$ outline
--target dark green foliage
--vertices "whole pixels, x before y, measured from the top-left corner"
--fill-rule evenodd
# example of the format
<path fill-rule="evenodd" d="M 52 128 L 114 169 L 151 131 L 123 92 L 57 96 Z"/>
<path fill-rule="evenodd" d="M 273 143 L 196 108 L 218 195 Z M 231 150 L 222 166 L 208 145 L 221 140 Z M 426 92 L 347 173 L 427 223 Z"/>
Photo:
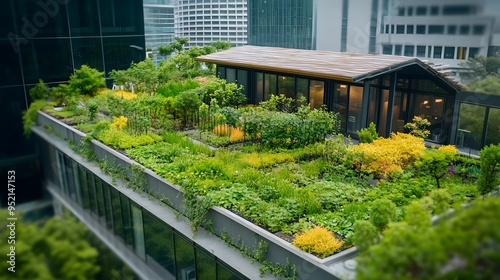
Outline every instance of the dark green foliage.
<path fill-rule="evenodd" d="M 90 122 L 94 122 L 96 119 L 98 111 L 98 106 L 97 102 L 93 99 L 90 99 L 85 102 L 85 106 L 87 110 L 87 117 Z"/>
<path fill-rule="evenodd" d="M 165 46 L 160 46 L 159 45 L 158 50 L 161 55 L 166 56 L 170 55 L 175 52 L 180 52 L 183 50 L 183 46 L 190 40 L 186 38 L 175 37 L 172 43 L 169 44 Z"/>
<path fill-rule="evenodd" d="M 95 96 L 97 94 L 98 90 L 105 87 L 104 73 L 97 70 L 86 65 L 82 65 L 80 69 L 75 70 L 75 73 L 70 76 L 70 79 L 68 84 L 71 91 L 76 94 L 85 95 Z"/>
<path fill-rule="evenodd" d="M 363 128 L 359 131 L 357 132 L 358 134 L 359 139 L 361 143 L 372 143 L 374 139 L 375 140 L 378 139 L 378 133 L 377 133 L 375 124 L 372 122 L 371 121 L 368 128 Z"/>
<path fill-rule="evenodd" d="M 385 229 L 390 222 L 395 220 L 396 216 L 396 205 L 391 201 L 387 199 L 378 199 L 373 201 L 371 205 L 370 216 L 370 220 L 375 227 L 381 232 Z"/>
<path fill-rule="evenodd" d="M 14 273 L 8 272 L 9 263 L 6 257 L 0 264 L 0 268 L 3 272 L 0 275 L 0 279 L 66 279 L 73 280 L 94 279 L 100 268 L 97 262 L 98 255 L 98 251 L 88 243 L 86 236 L 89 232 L 85 226 L 72 217 L 66 217 L 63 219 L 55 217 L 46 221 L 41 225 L 20 220 L 17 220 L 15 229 L 16 235 L 15 244 L 8 244 L 7 241 L 10 232 L 7 227 L 7 211 L 0 212 L 0 225 L 2 229 L 0 232 L 0 237 L 5 241 L 0 243 L 0 249 L 7 254 L 10 252 L 10 246 L 16 246 L 15 257 L 16 264 Z"/>
<path fill-rule="evenodd" d="M 500 199 L 491 197 L 484 200 L 476 201 L 466 208 L 460 209 L 451 218 L 443 220 L 436 226 L 430 227 L 430 216 L 424 214 L 422 210 L 412 204 L 407 211 L 406 222 L 391 224 L 385 232 L 379 244 L 375 244 L 357 257 L 357 279 L 482 279 L 495 279 L 500 272 L 498 264 L 500 260 L 500 219 L 498 214 L 500 210 Z"/>
<path fill-rule="evenodd" d="M 66 105 L 70 102 L 68 102 L 73 94 L 73 93 L 70 88 L 67 84 L 60 84 L 56 87 L 51 88 L 50 93 L 50 97 L 52 101 L 56 102 L 57 107 L 58 106 Z"/>
<path fill-rule="evenodd" d="M 195 115 L 199 107 L 202 103 L 196 91 L 194 90 L 182 92 L 175 97 L 174 102 L 174 107 L 177 113 L 179 118 L 183 120 L 183 126 L 186 127 L 190 124 L 189 120 Z"/>
<path fill-rule="evenodd" d="M 38 100 L 30 104 L 30 106 L 27 110 L 23 112 L 23 126 L 24 134 L 29 137 L 31 134 L 31 128 L 36 122 L 37 115 L 38 111 L 42 109 L 42 108 L 48 104 L 45 100 Z"/>
<path fill-rule="evenodd" d="M 39 79 L 38 83 L 29 91 L 32 101 L 41 100 L 45 100 L 48 98 L 50 90 L 47 85 L 46 85 L 42 79 Z"/>
<path fill-rule="evenodd" d="M 354 233 L 353 238 L 353 242 L 359 251 L 360 252 L 367 250 L 371 246 L 377 242 L 379 238 L 379 232 L 375 226 L 371 223 L 363 220 L 359 220 L 354 223 L 353 228 Z"/>
<path fill-rule="evenodd" d="M 495 189 L 500 183 L 499 173 L 500 171 L 500 145 L 495 145 L 491 144 L 490 146 L 486 146 L 479 152 L 480 158 L 480 173 L 479 178 L 477 182 L 478 190 L 483 196 L 488 193 Z"/>
<path fill-rule="evenodd" d="M 142 92 L 150 95 L 154 94 L 160 82 L 160 72 L 157 67 L 151 59 L 147 59 L 138 63 L 132 62 L 129 68 L 125 70 L 112 70 L 109 74 L 111 78 L 113 78 L 115 84 L 120 85 L 124 85 L 127 89 L 132 90 L 130 83 L 134 86 L 134 92 Z"/>

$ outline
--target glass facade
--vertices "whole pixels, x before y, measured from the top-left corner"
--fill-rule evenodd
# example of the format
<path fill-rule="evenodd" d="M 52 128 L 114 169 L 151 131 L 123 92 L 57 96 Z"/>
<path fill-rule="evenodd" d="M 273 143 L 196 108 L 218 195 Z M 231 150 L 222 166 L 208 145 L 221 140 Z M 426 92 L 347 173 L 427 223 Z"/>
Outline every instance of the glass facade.
<path fill-rule="evenodd" d="M 152 60 L 158 65 L 163 58 L 159 53 L 157 48 L 162 45 L 166 45 L 172 42 L 175 36 L 174 11 L 174 0 L 143 0 L 144 4 L 144 27 L 146 51 L 152 54 Z"/>
<path fill-rule="evenodd" d="M 46 171 L 56 175 L 51 178 L 57 178 L 55 183 L 67 197 L 73 201 L 98 220 L 109 232 L 114 233 L 115 237 L 126 245 L 150 267 L 165 279 L 177 279 L 181 280 L 196 279 L 245 279 L 243 276 L 233 270 L 214 256 L 197 245 L 187 237 L 183 235 L 131 200 L 111 185 L 80 164 L 58 150 L 52 148 L 50 144 L 44 142 L 44 146 L 48 148 L 45 152 L 44 157 L 55 158 L 56 165 L 54 169 Z"/>
<path fill-rule="evenodd" d="M 306 0 L 275 0 L 273 1 L 259 0 L 248 1 L 248 44 L 251 45 L 277 47 L 281 47 L 303 49 L 315 49 L 315 34 L 313 30 L 315 18 L 313 8 L 314 1 Z"/>
<path fill-rule="evenodd" d="M 127 69 L 132 61 L 138 62 L 144 58 L 144 22 L 142 8 L 142 1 L 126 0 L 87 0 L 53 1 L 19 1 L 0 1 L 0 15 L 2 22 L 0 29 L 0 101 L 3 105 L 0 114 L 1 119 L 0 130 L 6 132 L 0 141 L 0 172 L 15 169 L 18 173 L 16 177 L 17 184 L 32 187 L 18 190 L 19 203 L 41 198 L 43 195 L 40 184 L 42 180 L 38 171 L 38 163 L 33 141 L 23 136 L 22 111 L 26 110 L 30 102 L 29 91 L 38 80 L 42 79 L 51 86 L 67 81 L 73 71 L 85 64 L 107 73 L 114 69 Z M 5 191 L 0 193 L 0 207 L 8 200 L 4 199 Z"/>

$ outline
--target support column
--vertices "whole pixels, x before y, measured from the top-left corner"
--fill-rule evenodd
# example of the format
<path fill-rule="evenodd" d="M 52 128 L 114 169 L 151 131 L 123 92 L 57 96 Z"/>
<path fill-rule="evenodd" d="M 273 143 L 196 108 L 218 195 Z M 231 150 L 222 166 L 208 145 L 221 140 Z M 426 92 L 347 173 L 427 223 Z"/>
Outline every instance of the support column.
<path fill-rule="evenodd" d="M 362 109 L 361 124 L 361 128 L 365 128 L 368 127 L 369 104 L 370 94 L 370 80 L 365 80 L 364 83 L 362 101 Z"/>
<path fill-rule="evenodd" d="M 385 137 L 389 137 L 391 133 L 392 130 L 393 114 L 394 103 L 396 90 L 397 72 L 392 72 L 390 78 L 390 86 L 388 104 L 387 112 L 386 129 Z"/>

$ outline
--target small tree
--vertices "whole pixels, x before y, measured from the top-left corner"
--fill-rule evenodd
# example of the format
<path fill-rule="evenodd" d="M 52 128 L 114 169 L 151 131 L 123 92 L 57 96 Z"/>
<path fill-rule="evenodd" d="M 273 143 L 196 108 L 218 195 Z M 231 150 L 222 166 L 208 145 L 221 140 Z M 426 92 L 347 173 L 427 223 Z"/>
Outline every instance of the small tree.
<path fill-rule="evenodd" d="M 354 233 L 353 238 L 353 242 L 354 244 L 360 252 L 368 249 L 372 245 L 377 243 L 379 239 L 379 233 L 376 227 L 371 223 L 367 221 L 361 220 L 357 220 L 353 226 Z"/>
<path fill-rule="evenodd" d="M 95 96 L 100 88 L 106 87 L 105 86 L 104 72 L 101 72 L 86 65 L 82 65 L 80 69 L 75 70 L 74 74 L 70 76 L 70 80 L 68 84 L 71 91 L 78 94 L 85 95 Z"/>
<path fill-rule="evenodd" d="M 425 150 L 423 154 L 420 156 L 419 160 L 415 162 L 415 167 L 419 168 L 421 171 L 431 175 L 435 178 L 436 182 L 438 188 L 440 188 L 440 180 L 447 172 L 451 162 L 452 162 L 458 152 L 454 146 L 443 146 L 438 149 Z"/>
<path fill-rule="evenodd" d="M 490 192 L 500 184 L 499 174 L 500 168 L 500 145 L 495 145 L 491 144 L 490 146 L 486 146 L 479 152 L 480 158 L 480 173 L 479 178 L 477 182 L 477 186 L 479 191 L 483 196 Z"/>
<path fill-rule="evenodd" d="M 183 121 L 183 125 L 185 128 L 188 124 L 188 119 L 192 116 L 197 112 L 199 107 L 202 103 L 195 89 L 194 90 L 186 91 L 181 93 L 175 97 L 174 102 L 174 107 L 178 115 Z"/>
<path fill-rule="evenodd" d="M 376 125 L 372 122 L 371 121 L 368 128 L 363 128 L 359 131 L 357 131 L 359 139 L 361 143 L 371 143 L 375 140 L 378 139 L 378 134 L 376 130 Z"/>
<path fill-rule="evenodd" d="M 415 116 L 411 122 L 404 125 L 404 128 L 408 130 L 410 134 L 415 135 L 413 136 L 419 137 L 424 139 L 428 137 L 430 135 L 430 131 L 427 129 L 430 125 L 430 122 L 426 119 L 416 116 Z"/>
<path fill-rule="evenodd" d="M 29 91 L 32 101 L 40 100 L 44 100 L 48 98 L 50 91 L 49 87 L 46 85 L 42 79 L 39 79 L 39 82 Z"/>
<path fill-rule="evenodd" d="M 381 232 L 386 228 L 389 223 L 395 219 L 396 215 L 396 205 L 391 201 L 387 199 L 378 199 L 372 202 L 370 216 L 370 220 L 375 227 Z"/>

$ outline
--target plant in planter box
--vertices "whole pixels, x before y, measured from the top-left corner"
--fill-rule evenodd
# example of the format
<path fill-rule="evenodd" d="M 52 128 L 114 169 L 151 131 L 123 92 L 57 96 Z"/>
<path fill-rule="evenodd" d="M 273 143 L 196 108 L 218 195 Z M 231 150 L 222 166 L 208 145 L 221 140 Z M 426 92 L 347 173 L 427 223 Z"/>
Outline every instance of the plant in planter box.
<path fill-rule="evenodd" d="M 297 235 L 293 243 L 297 247 L 306 252 L 316 254 L 319 258 L 324 258 L 334 253 L 342 247 L 343 242 L 339 240 L 334 237 L 332 232 L 322 227 L 318 226 L 314 228 L 306 231 L 301 234 Z"/>
<path fill-rule="evenodd" d="M 39 79 L 39 82 L 29 91 L 31 99 L 34 101 L 37 100 L 45 100 L 48 98 L 50 91 L 49 87 L 46 85 L 42 79 Z"/>

